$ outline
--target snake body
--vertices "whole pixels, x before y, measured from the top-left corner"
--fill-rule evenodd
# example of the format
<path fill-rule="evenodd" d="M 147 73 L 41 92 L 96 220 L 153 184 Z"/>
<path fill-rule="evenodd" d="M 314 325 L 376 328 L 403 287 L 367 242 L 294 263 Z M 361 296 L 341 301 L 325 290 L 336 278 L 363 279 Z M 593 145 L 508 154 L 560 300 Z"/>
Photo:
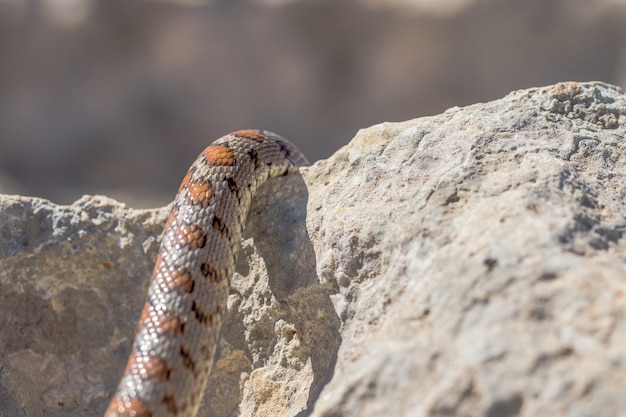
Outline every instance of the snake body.
<path fill-rule="evenodd" d="M 222 137 L 206 148 L 190 167 L 179 189 L 165 227 L 159 252 L 154 268 L 146 301 L 141 314 L 132 350 L 119 385 L 105 413 L 105 417 L 192 417 L 196 415 L 211 370 L 221 325 L 226 306 L 230 279 L 234 272 L 235 259 L 246 216 L 256 189 L 270 177 L 281 175 L 308 163 L 305 157 L 287 140 L 271 132 L 256 130 L 242 130 Z"/>

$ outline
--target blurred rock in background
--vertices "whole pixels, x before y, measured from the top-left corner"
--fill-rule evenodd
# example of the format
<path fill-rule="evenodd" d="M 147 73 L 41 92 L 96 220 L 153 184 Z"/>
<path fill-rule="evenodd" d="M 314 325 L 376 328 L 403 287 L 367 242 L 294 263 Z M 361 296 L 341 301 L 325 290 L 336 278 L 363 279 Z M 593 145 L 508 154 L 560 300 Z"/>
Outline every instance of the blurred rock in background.
<path fill-rule="evenodd" d="M 626 0 L 527 0 L 413 0 L 308 1 L 284 0 L 230 1 L 177 0 L 0 0 L 0 192 L 35 195 L 66 204 L 85 194 L 106 194 L 138 207 L 162 205 L 171 200 L 187 167 L 201 150 L 220 135 L 242 128 L 261 128 L 275 131 L 295 142 L 313 161 L 326 157 L 348 142 L 359 128 L 383 121 L 403 120 L 441 112 L 447 108 L 501 97 L 512 90 L 570 80 L 600 80 L 626 86 Z"/>

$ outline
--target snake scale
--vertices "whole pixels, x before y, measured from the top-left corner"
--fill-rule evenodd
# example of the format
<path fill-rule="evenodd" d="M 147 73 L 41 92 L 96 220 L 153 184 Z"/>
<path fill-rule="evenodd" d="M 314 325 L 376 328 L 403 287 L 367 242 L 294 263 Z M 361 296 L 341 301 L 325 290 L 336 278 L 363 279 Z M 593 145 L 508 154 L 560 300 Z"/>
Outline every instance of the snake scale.
<path fill-rule="evenodd" d="M 270 177 L 282 175 L 309 163 L 294 145 L 274 133 L 258 130 L 241 130 L 222 137 L 206 148 L 190 167 L 180 186 L 166 224 L 150 284 L 147 299 L 141 314 L 132 350 L 119 385 L 105 413 L 105 417 L 192 417 L 196 415 L 212 366 L 222 320 L 226 307 L 230 279 L 234 272 L 235 259 L 249 207 L 256 189 Z"/>

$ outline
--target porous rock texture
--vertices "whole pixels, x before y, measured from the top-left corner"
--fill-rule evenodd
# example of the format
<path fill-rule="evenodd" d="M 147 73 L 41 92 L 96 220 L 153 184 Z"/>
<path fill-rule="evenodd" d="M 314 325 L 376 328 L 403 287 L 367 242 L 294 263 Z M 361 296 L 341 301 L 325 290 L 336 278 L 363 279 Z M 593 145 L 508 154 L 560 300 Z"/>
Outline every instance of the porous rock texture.
<path fill-rule="evenodd" d="M 626 413 L 626 225 L 626 97 L 618 88 L 600 83 L 561 83 L 553 86 L 517 91 L 497 101 L 449 110 L 442 114 L 399 123 L 385 123 L 360 131 L 349 145 L 298 174 L 279 178 L 262 187 L 250 213 L 229 300 L 229 310 L 201 416 L 486 416 L 620 416 Z M 133 210 L 105 197 L 86 197 L 67 207 L 34 198 L 3 196 L 0 207 L 0 414 L 8 416 L 96 416 L 102 413 L 114 389 L 128 354 L 167 209 Z"/>

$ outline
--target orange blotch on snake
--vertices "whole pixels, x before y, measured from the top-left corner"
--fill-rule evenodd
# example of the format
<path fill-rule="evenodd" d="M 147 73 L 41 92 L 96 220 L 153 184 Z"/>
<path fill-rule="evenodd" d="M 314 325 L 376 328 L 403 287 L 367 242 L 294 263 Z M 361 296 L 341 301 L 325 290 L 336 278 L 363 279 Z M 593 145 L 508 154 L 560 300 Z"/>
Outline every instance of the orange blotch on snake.
<path fill-rule="evenodd" d="M 193 204 L 202 204 L 202 206 L 206 208 L 208 206 L 208 202 L 212 194 L 211 185 L 210 181 L 202 180 L 189 180 L 187 184 L 188 197 Z"/>
<path fill-rule="evenodd" d="M 173 272 L 170 278 L 167 283 L 170 290 L 173 291 L 179 289 L 185 293 L 192 293 L 195 287 L 195 283 L 188 271 L 184 269 L 180 269 Z"/>
<path fill-rule="evenodd" d="M 217 166 L 233 166 L 235 163 L 235 156 L 232 149 L 222 143 L 217 145 L 211 145 L 204 150 L 202 154 L 205 156 L 210 165 Z"/>
<path fill-rule="evenodd" d="M 266 135 L 263 131 L 259 130 L 240 130 L 235 132 L 231 133 L 232 136 L 254 140 L 260 143 L 261 143 L 266 140 L 267 136 Z"/>
<path fill-rule="evenodd" d="M 133 350 L 126 368 L 128 370 L 144 379 L 155 379 L 159 381 L 165 381 L 169 379 L 171 374 L 171 370 L 163 359 L 153 357 L 147 354 L 143 354 L 137 350 Z"/>
<path fill-rule="evenodd" d="M 156 274 L 161 268 L 166 269 L 167 267 L 165 263 L 164 262 L 162 255 L 159 253 L 155 261 L 155 265 L 153 269 L 153 273 Z"/>
<path fill-rule="evenodd" d="M 183 333 L 184 327 L 184 323 L 177 317 L 160 314 L 148 303 L 146 303 L 143 308 L 139 323 L 139 326 L 147 328 L 150 333 L 161 335 L 168 333 L 175 337 Z"/>
<path fill-rule="evenodd" d="M 190 225 L 180 225 L 177 237 L 178 242 L 185 246 L 189 246 L 193 249 L 199 249 L 204 247 L 206 243 L 206 237 L 198 227 L 197 224 L 194 223 Z"/>
<path fill-rule="evenodd" d="M 174 317 L 162 315 L 163 316 L 157 316 L 158 319 L 157 322 L 159 324 L 158 329 L 160 334 L 170 333 L 174 336 L 178 336 L 183 332 L 184 328 L 184 324 L 178 317 Z"/>
<path fill-rule="evenodd" d="M 120 398 L 117 394 L 112 400 L 109 406 L 107 412 L 107 416 L 109 412 L 116 413 L 121 416 L 146 417 L 152 417 L 153 415 L 142 401 L 133 398 L 127 397 Z"/>
<path fill-rule="evenodd" d="M 151 317 L 152 307 L 149 303 L 145 303 L 139 320 L 138 327 L 140 328 L 146 323 L 152 320 L 149 318 Z"/>
<path fill-rule="evenodd" d="M 192 172 L 190 169 L 186 174 L 181 183 L 179 187 L 178 192 L 180 192 L 190 181 L 192 176 Z"/>

